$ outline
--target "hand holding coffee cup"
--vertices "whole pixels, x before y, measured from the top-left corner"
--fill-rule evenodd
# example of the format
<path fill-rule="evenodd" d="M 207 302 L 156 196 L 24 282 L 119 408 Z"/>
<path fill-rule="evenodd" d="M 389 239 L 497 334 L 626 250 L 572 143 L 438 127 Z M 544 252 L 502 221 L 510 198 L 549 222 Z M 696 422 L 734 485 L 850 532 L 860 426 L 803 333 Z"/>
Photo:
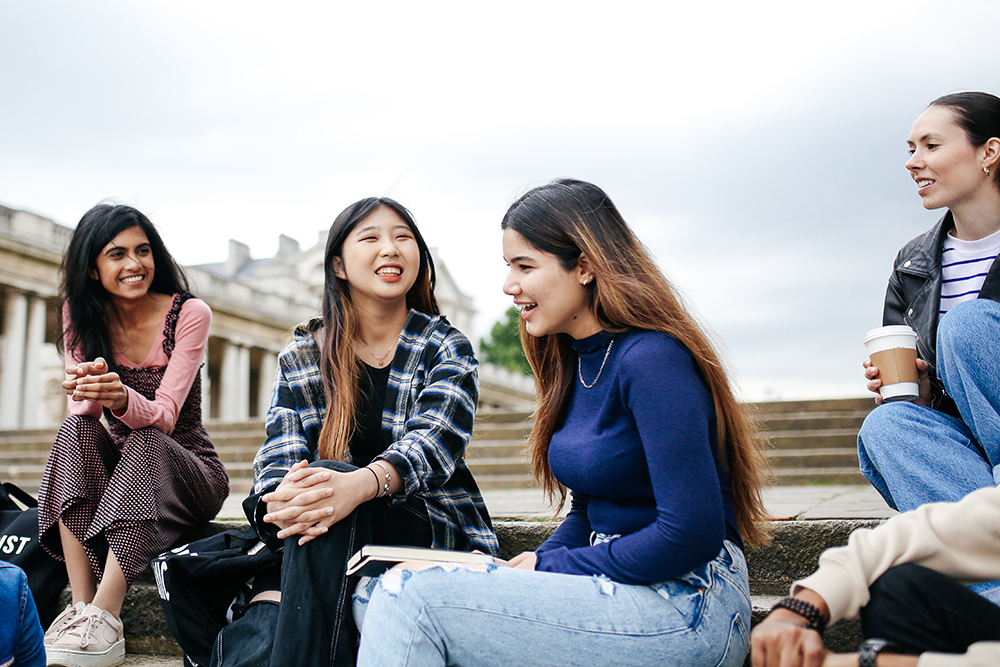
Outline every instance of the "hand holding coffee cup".
<path fill-rule="evenodd" d="M 870 330 L 865 337 L 864 343 L 869 353 L 870 362 L 865 366 L 878 368 L 877 376 L 881 383 L 878 392 L 884 401 L 911 401 L 919 398 L 919 383 L 920 375 L 917 364 L 916 333 L 908 325 L 891 325 Z M 866 372 L 866 376 L 871 380 L 874 376 Z"/>

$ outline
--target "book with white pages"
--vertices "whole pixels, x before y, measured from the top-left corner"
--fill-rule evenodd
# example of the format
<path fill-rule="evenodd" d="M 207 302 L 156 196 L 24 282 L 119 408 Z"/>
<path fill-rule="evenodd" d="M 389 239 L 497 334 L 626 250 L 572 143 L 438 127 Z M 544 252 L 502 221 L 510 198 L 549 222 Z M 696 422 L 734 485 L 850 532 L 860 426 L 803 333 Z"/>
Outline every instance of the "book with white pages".
<path fill-rule="evenodd" d="M 382 545 L 365 545 L 347 561 L 346 575 L 376 576 L 400 562 L 452 563 L 467 564 L 482 564 L 495 562 L 493 557 L 487 554 L 417 547 Z"/>

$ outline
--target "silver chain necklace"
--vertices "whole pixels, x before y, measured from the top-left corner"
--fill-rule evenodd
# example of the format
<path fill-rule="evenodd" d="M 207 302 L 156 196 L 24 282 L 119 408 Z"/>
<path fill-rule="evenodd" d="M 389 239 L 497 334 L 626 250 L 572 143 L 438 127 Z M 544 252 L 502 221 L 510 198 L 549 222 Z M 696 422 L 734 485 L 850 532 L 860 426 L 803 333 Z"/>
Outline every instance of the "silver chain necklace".
<path fill-rule="evenodd" d="M 383 361 L 389 353 L 394 351 L 402 333 L 400 332 L 390 347 L 381 357 L 374 353 L 364 342 L 359 336 L 357 339 L 360 344 L 366 349 L 381 367 Z"/>
<path fill-rule="evenodd" d="M 592 383 L 588 385 L 583 378 L 582 371 L 582 357 L 578 355 L 578 373 L 581 384 L 586 388 L 589 389 L 593 388 L 599 380 L 603 371 L 613 345 L 614 339 L 612 338 L 609 343 L 601 365 L 597 375 Z"/>

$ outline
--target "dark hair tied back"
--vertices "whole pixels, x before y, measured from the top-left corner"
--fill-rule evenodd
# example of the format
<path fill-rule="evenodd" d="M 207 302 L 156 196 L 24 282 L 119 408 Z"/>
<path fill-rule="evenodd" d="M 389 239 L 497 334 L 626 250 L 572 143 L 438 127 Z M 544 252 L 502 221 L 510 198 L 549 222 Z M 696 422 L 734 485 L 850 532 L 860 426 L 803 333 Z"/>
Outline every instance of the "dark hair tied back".
<path fill-rule="evenodd" d="M 964 130 L 971 144 L 975 147 L 981 147 L 994 137 L 1000 138 L 1000 97 L 984 92 L 964 92 L 946 95 L 938 98 L 929 105 L 947 107 L 953 112 L 956 124 Z M 1000 169 L 996 169 L 993 176 L 995 185 L 1000 189 Z"/>

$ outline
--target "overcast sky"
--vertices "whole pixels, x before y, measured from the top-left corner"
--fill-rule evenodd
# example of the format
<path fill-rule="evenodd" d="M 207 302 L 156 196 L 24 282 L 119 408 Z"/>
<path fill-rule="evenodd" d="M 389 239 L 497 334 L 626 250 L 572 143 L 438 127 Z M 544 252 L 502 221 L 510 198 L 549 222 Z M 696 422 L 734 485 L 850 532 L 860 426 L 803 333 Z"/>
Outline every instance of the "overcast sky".
<path fill-rule="evenodd" d="M 511 302 L 500 290 L 504 276 L 498 224 L 508 205 L 526 189 L 560 176 L 588 179 L 605 188 L 719 343 L 745 396 L 756 399 L 866 395 L 861 370 L 864 332 L 879 323 L 886 280 L 897 249 L 940 217 L 923 209 L 903 165 L 909 127 L 928 101 L 959 89 L 1000 93 L 996 49 L 1000 4 L 992 0 L 840 0 L 836 2 L 502 2 L 265 2 L 226 0 L 0 1 L 0 203 L 73 225 L 89 207 L 106 197 L 137 206 L 157 224 L 174 254 L 186 265 L 224 260 L 230 237 L 250 245 L 252 257 L 272 256 L 281 232 L 309 247 L 345 205 L 368 195 L 391 195 L 412 210 L 422 230 L 480 311 L 473 337 L 483 336 Z"/>

